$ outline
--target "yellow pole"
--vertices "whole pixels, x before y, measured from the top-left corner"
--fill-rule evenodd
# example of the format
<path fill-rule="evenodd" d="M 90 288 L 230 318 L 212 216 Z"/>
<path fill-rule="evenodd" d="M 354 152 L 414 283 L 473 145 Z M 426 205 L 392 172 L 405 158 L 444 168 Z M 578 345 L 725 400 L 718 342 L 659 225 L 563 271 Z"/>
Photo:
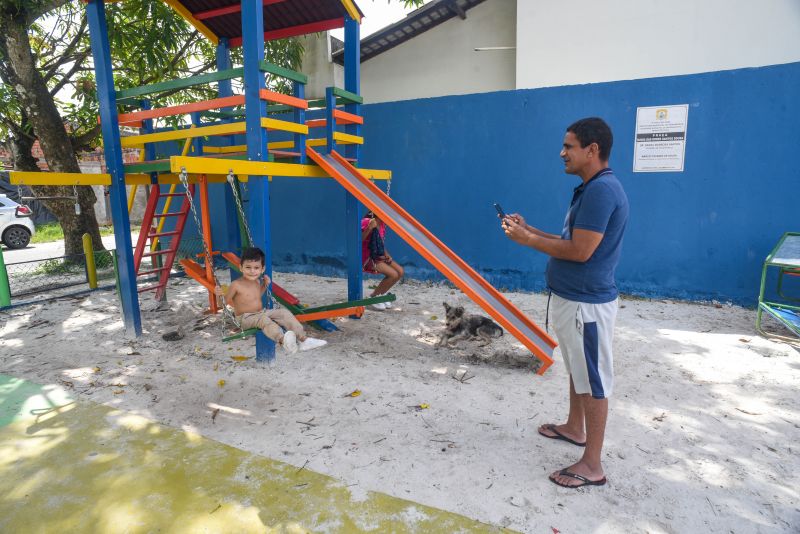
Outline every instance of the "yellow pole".
<path fill-rule="evenodd" d="M 128 200 L 128 209 L 129 215 L 130 215 L 134 202 L 138 186 L 139 185 L 135 184 L 131 186 L 131 191 Z"/>
<path fill-rule="evenodd" d="M 91 236 L 86 232 L 82 237 L 84 253 L 85 257 L 86 269 L 89 286 L 92 290 L 97 288 L 97 277 L 96 266 L 92 242 Z"/>

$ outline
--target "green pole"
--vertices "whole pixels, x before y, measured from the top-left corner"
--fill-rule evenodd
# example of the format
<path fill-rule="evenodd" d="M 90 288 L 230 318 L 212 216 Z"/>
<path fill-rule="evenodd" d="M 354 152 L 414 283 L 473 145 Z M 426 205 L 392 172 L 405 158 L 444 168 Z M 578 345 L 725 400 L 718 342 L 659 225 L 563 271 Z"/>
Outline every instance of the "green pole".
<path fill-rule="evenodd" d="M 90 289 L 97 289 L 97 276 L 96 265 L 93 248 L 92 241 L 90 234 L 86 233 L 82 236 L 83 247 L 85 259 L 87 277 Z"/>
<path fill-rule="evenodd" d="M 8 275 L 3 256 L 2 247 L 0 247 L 0 308 L 11 306 L 10 289 Z"/>

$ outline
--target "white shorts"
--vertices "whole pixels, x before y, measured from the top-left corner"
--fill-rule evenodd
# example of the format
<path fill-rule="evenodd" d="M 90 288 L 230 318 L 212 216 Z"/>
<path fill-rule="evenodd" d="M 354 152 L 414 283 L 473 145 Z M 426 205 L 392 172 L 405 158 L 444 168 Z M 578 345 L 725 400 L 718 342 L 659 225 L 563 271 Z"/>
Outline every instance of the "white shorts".
<path fill-rule="evenodd" d="M 552 322 L 559 344 L 565 365 L 572 378 L 576 394 L 591 394 L 593 398 L 602 399 L 610 396 L 613 389 L 613 366 L 612 343 L 614 326 L 618 307 L 618 299 L 604 304 L 592 304 L 567 300 L 552 293 L 551 314 Z"/>

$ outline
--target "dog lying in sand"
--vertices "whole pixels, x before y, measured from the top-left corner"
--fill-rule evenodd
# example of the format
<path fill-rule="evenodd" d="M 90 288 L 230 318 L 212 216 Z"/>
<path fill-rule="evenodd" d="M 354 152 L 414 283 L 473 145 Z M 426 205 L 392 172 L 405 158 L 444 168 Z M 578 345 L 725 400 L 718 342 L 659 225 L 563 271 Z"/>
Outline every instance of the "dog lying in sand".
<path fill-rule="evenodd" d="M 479 315 L 467 314 L 462 306 L 453 307 L 443 302 L 446 313 L 446 324 L 445 329 L 437 346 L 453 345 L 456 341 L 463 339 L 481 339 L 484 345 L 490 343 L 492 339 L 497 338 L 503 335 L 503 329 L 488 317 Z"/>

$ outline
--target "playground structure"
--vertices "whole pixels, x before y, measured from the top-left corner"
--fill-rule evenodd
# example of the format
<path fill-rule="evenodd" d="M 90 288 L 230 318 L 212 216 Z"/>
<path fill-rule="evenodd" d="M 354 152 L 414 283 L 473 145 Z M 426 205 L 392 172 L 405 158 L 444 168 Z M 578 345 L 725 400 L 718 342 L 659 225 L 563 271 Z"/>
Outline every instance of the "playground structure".
<path fill-rule="evenodd" d="M 756 330 L 766 337 L 771 337 L 794 343 L 800 342 L 800 294 L 792 293 L 791 288 L 787 290 L 787 280 L 800 279 L 800 233 L 794 232 L 786 232 L 767 257 L 763 265 L 756 321 Z M 762 326 L 764 314 L 772 317 L 797 337 L 791 337 L 766 331 Z M 777 283 L 774 296 L 770 297 L 766 292 L 768 275 L 769 271 L 776 271 Z"/>
<path fill-rule="evenodd" d="M 360 227 L 362 204 L 374 211 L 409 244 L 528 348 L 542 363 L 537 373 L 542 374 L 550 366 L 556 342 L 371 181 L 391 179 L 390 171 L 356 168 L 363 143 L 360 86 L 360 11 L 352 0 L 266 0 L 262 2 L 221 0 L 164 0 L 217 46 L 217 72 L 117 91 L 114 87 L 104 1 L 91 0 L 86 4 L 98 90 L 107 174 L 36 173 L 12 172 L 11 183 L 33 185 L 109 185 L 119 265 L 119 290 L 125 328 L 141 336 L 139 293 L 153 291 L 158 299 L 164 295 L 187 219 L 191 215 L 203 237 L 202 264 L 192 259 L 180 260 L 185 272 L 209 290 L 209 312 L 216 312 L 214 258 L 219 255 L 230 263 L 232 280 L 237 276 L 238 258 L 234 252 L 216 251 L 211 238 L 210 187 L 223 188 L 225 217 L 215 214 L 215 219 L 230 221 L 233 213 L 239 224 L 226 224 L 224 250 L 239 251 L 243 245 L 257 246 L 266 253 L 266 275 L 272 277 L 269 182 L 273 176 L 333 178 L 346 189 L 345 213 L 348 278 L 347 302 L 308 309 L 296 297 L 273 283 L 271 294 L 299 318 L 329 330 L 335 328 L 328 317 L 362 314 L 364 304 L 393 300 L 393 296 L 363 299 Z M 345 27 L 345 88 L 329 87 L 323 100 L 305 100 L 306 75 L 264 61 L 264 40 L 295 36 Z M 131 242 L 126 185 L 153 185 L 135 251 Z M 159 93 L 216 82 L 218 98 L 174 106 L 152 107 Z M 257 360 L 274 359 L 274 344 L 260 332 L 255 332 Z M 156 143 L 184 141 L 182 153 L 165 159 L 156 159 Z M 284 78 L 293 84 L 291 96 L 268 89 L 265 74 Z M 153 120 L 188 115 L 192 123 L 178 128 L 156 128 Z M 141 162 L 125 165 L 122 161 L 122 147 L 139 148 Z M 230 48 L 243 46 L 243 67 L 231 68 Z M 243 212 L 239 186 L 247 183 L 250 210 Z M 233 94 L 231 79 L 242 79 L 243 94 Z M 156 277 L 150 286 L 138 287 L 137 276 Z M 139 128 L 139 134 L 121 137 L 120 127 Z M 325 118 L 306 120 L 308 110 L 319 110 Z M 157 258 L 154 267 L 142 270 L 144 258 Z M 174 199 L 180 199 L 179 211 L 168 211 Z M 224 339 L 247 336 L 254 332 L 242 332 Z M 242 134 L 245 144 L 235 144 Z M 324 129 L 324 136 L 311 135 Z"/>

